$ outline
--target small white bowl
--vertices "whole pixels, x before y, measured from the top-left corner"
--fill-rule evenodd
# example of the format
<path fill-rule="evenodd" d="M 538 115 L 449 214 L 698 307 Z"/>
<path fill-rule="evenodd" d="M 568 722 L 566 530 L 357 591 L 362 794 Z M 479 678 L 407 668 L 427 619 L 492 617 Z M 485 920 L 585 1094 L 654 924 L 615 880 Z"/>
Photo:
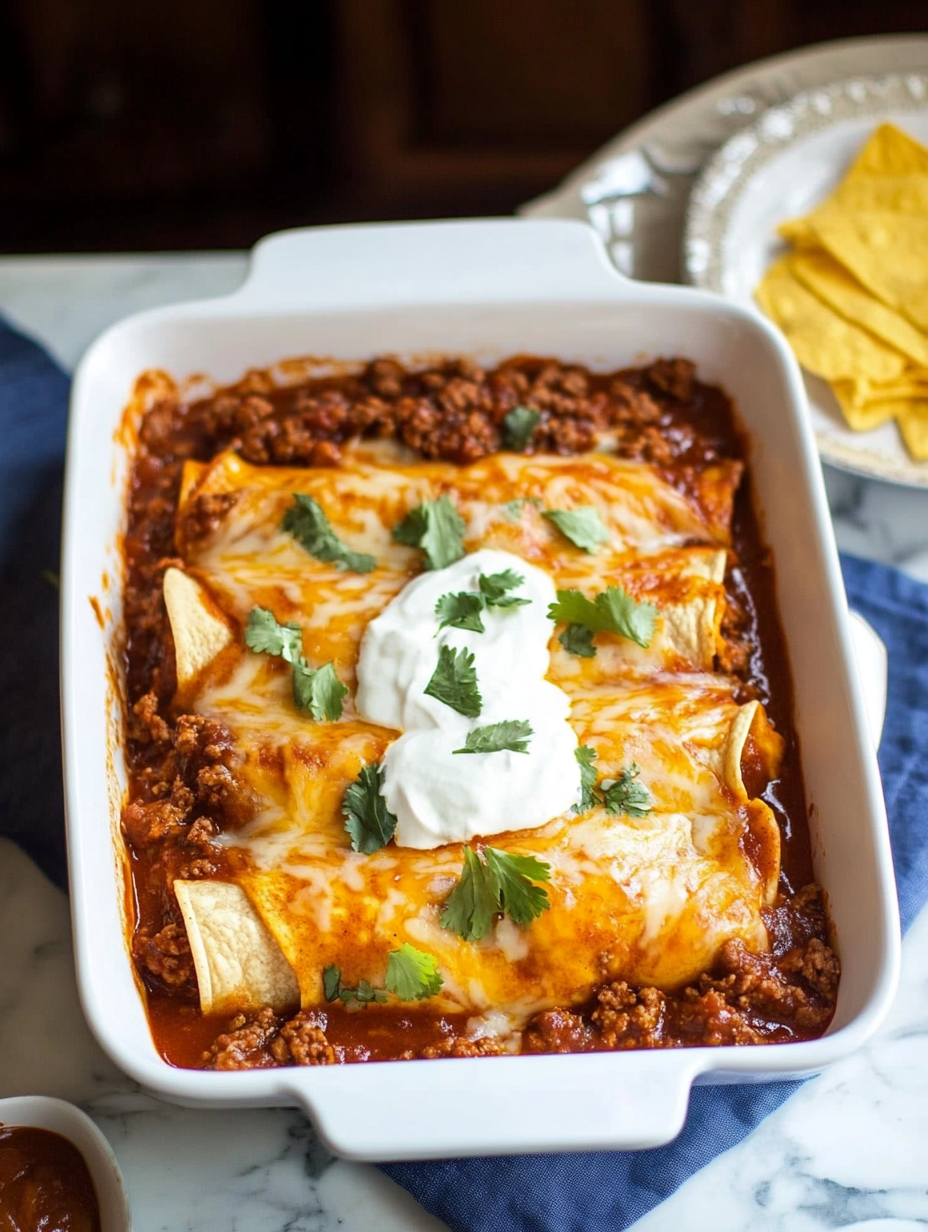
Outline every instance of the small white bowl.
<path fill-rule="evenodd" d="M 0 1099 L 0 1123 L 5 1127 L 25 1127 L 42 1129 L 56 1133 L 72 1142 L 83 1156 L 95 1186 L 100 1210 L 102 1232 L 130 1232 L 131 1227 L 129 1205 L 121 1173 L 115 1156 L 105 1137 L 90 1118 L 73 1104 L 58 1099 L 42 1096 L 23 1096 Z"/>

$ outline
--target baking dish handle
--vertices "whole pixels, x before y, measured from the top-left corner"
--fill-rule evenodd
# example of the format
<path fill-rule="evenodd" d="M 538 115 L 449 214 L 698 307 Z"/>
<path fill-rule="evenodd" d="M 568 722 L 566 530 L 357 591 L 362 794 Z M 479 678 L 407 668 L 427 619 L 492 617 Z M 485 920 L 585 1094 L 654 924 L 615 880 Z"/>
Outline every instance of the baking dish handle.
<path fill-rule="evenodd" d="M 438 222 L 364 225 L 296 229 L 268 236 L 255 246 L 246 282 L 227 302 L 261 308 L 335 311 L 381 305 L 424 304 L 525 300 L 563 300 L 578 296 L 619 297 L 627 280 L 612 265 L 598 236 L 587 224 L 574 220 L 485 219 Z"/>
<path fill-rule="evenodd" d="M 287 1071 L 284 1095 L 304 1108 L 325 1142 L 339 1156 L 358 1160 L 381 1161 L 498 1154 L 613 1149 L 645 1149 L 665 1144 L 679 1134 L 686 1116 L 691 1085 L 700 1067 L 696 1051 L 553 1055 L 500 1058 L 371 1063 Z"/>

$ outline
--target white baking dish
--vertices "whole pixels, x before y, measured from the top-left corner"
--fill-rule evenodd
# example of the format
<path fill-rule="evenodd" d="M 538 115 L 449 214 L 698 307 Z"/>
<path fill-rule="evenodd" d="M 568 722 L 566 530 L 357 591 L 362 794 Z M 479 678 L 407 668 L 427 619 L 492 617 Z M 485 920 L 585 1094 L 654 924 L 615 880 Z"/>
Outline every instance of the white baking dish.
<path fill-rule="evenodd" d="M 671 1140 L 683 1123 L 691 1083 L 776 1080 L 816 1071 L 856 1048 L 874 1031 L 889 1006 L 898 978 L 899 932 L 890 852 L 878 771 L 851 654 L 845 599 L 797 363 L 776 331 L 756 314 L 692 289 L 633 283 L 616 274 L 592 230 L 575 222 L 479 221 L 303 230 L 273 236 L 257 245 L 246 284 L 231 296 L 142 313 L 108 330 L 85 355 L 74 381 L 67 476 L 63 586 L 63 704 L 70 869 L 78 972 L 84 1010 L 101 1044 L 120 1066 L 151 1091 L 183 1104 L 222 1106 L 301 1104 L 335 1152 L 358 1159 L 393 1159 L 507 1152 L 649 1147 Z M 734 398 L 751 442 L 751 461 L 766 538 L 776 554 L 778 599 L 789 646 L 817 875 L 828 894 L 844 969 L 835 1021 L 820 1041 L 778 1046 L 392 1063 L 220 1073 L 173 1069 L 157 1057 L 127 952 L 123 916 L 125 868 L 117 822 L 124 777 L 106 651 L 120 615 L 118 547 L 128 455 L 116 431 L 135 378 L 146 368 L 164 368 L 179 379 L 201 372 L 222 383 L 290 356 L 366 358 L 378 353 L 460 352 L 489 360 L 520 351 L 552 355 L 597 367 L 620 367 L 661 355 L 691 357 L 704 380 L 721 383 Z M 105 613 L 102 632 L 90 599 Z"/>

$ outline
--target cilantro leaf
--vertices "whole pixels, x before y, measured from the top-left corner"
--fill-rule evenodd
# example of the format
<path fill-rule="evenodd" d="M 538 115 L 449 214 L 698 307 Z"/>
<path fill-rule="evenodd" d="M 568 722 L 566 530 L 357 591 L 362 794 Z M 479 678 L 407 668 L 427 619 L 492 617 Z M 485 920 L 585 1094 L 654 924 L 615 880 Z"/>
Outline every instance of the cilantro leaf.
<path fill-rule="evenodd" d="M 581 786 L 581 794 L 578 803 L 573 810 L 580 815 L 592 808 L 597 802 L 597 794 L 595 790 L 597 779 L 597 772 L 594 762 L 597 754 L 595 749 L 589 746 L 579 746 L 575 751 L 575 757 L 580 768 Z"/>
<path fill-rule="evenodd" d="M 478 579 L 479 590 L 475 592 L 450 592 L 440 597 L 434 610 L 441 619 L 439 630 L 449 626 L 481 633 L 486 632 L 480 614 L 489 607 L 506 608 L 527 605 L 532 601 L 507 594 L 507 592 L 524 584 L 524 578 L 508 568 L 499 574 L 488 575 L 481 574 Z"/>
<path fill-rule="evenodd" d="M 255 607 L 250 611 L 244 635 L 245 644 L 256 653 L 263 653 L 282 658 L 293 667 L 292 686 L 294 701 L 298 708 L 310 711 L 316 721 L 340 719 L 343 712 L 343 699 L 350 690 L 338 679 L 331 661 L 317 669 L 311 669 L 302 653 L 302 633 L 298 623 L 279 624 L 270 610 Z"/>
<path fill-rule="evenodd" d="M 314 670 L 310 668 L 302 656 L 293 665 L 293 694 L 295 703 L 300 709 L 309 710 L 316 721 L 326 719 L 333 721 L 341 718 L 343 711 L 343 700 L 350 690 L 338 679 L 331 661 Z"/>
<path fill-rule="evenodd" d="M 537 881 L 550 882 L 550 866 L 532 856 L 512 855 L 486 846 L 484 853 L 488 869 L 495 876 L 499 889 L 499 900 L 501 909 L 510 915 L 516 924 L 525 927 L 550 906 L 547 890 L 532 883 Z"/>
<path fill-rule="evenodd" d="M 580 657 L 596 657 L 596 648 L 592 643 L 593 632 L 584 625 L 576 623 L 569 623 L 557 639 L 568 652 Z"/>
<path fill-rule="evenodd" d="M 609 531 L 603 523 L 598 510 L 594 506 L 567 510 L 545 510 L 541 516 L 553 523 L 561 533 L 575 545 L 588 553 L 593 553 L 610 538 Z"/>
<path fill-rule="evenodd" d="M 637 602 L 621 587 L 610 586 L 596 597 L 596 606 L 604 615 L 608 615 L 608 628 L 644 648 L 648 647 L 654 631 L 658 610 L 653 604 L 646 602 Z"/>
<path fill-rule="evenodd" d="M 466 717 L 477 717 L 481 713 L 482 699 L 478 686 L 473 654 L 465 649 L 455 650 L 449 646 L 440 646 L 438 664 L 424 691 Z"/>
<path fill-rule="evenodd" d="M 538 497 L 529 497 L 527 498 L 515 498 L 503 503 L 501 507 L 508 519 L 514 522 L 520 522 L 523 510 L 526 505 L 532 505 L 539 510 L 543 509 L 543 503 Z"/>
<path fill-rule="evenodd" d="M 255 653 L 264 653 L 283 658 L 292 665 L 302 657 L 302 635 L 300 625 L 294 622 L 283 624 L 278 623 L 273 613 L 269 610 L 254 606 L 249 613 L 244 635 L 245 644 Z"/>
<path fill-rule="evenodd" d="M 631 640 L 645 648 L 649 646 L 659 610 L 651 603 L 635 601 L 621 586 L 610 586 L 592 601 L 575 589 L 557 591 L 557 602 L 549 606 L 548 615 L 553 621 L 584 625 L 592 632 L 612 632 Z"/>
<path fill-rule="evenodd" d="M 464 847 L 464 867 L 459 880 L 446 901 L 440 921 L 442 927 L 455 932 L 467 941 L 480 940 L 491 929 L 494 915 L 506 911 L 518 925 L 525 926 L 550 905 L 546 891 L 531 882 L 550 880 L 550 866 L 530 856 L 514 856 L 489 847 L 483 848 L 485 863 L 471 847 Z"/>
<path fill-rule="evenodd" d="M 418 950 L 408 943 L 404 943 L 400 949 L 389 953 L 387 970 L 385 982 L 387 990 L 393 993 L 401 1000 L 410 1001 L 420 1000 L 437 994 L 442 986 L 443 980 L 434 957 Z"/>
<path fill-rule="evenodd" d="M 449 626 L 481 633 L 485 631 L 480 615 L 485 606 L 483 597 L 475 592 L 449 592 L 439 598 L 435 607 L 436 614 L 442 619 L 438 630 Z"/>
<path fill-rule="evenodd" d="M 452 751 L 456 754 L 490 753 L 507 750 L 518 753 L 528 753 L 527 741 L 530 736 L 534 734 L 529 722 L 524 720 L 505 720 L 500 722 L 472 730 L 467 735 L 464 747 Z"/>
<path fill-rule="evenodd" d="M 280 527 L 292 535 L 305 549 L 308 553 L 323 563 L 333 563 L 338 570 L 367 573 L 376 568 L 376 559 L 371 555 L 353 551 L 336 535 L 319 503 L 311 496 L 296 492 L 293 497 L 294 504 L 287 510 Z"/>
<path fill-rule="evenodd" d="M 389 1000 L 384 990 L 376 989 L 365 979 L 360 980 L 356 989 L 351 989 L 342 985 L 340 971 L 336 965 L 330 965 L 323 970 L 323 984 L 324 994 L 327 1001 L 341 1000 L 346 1006 L 365 1008 L 372 1002 L 383 1004 Z"/>
<path fill-rule="evenodd" d="M 503 435 L 504 443 L 508 449 L 517 452 L 523 452 L 541 419 L 541 415 L 537 410 L 524 406 L 517 406 L 507 413 L 503 420 Z"/>
<path fill-rule="evenodd" d="M 478 584 L 480 592 L 488 606 L 504 608 L 529 605 L 530 600 L 510 595 L 506 592 L 519 588 L 524 584 L 525 578 L 508 568 L 499 573 L 490 575 L 480 574 Z"/>
<path fill-rule="evenodd" d="M 443 568 L 464 557 L 463 537 L 466 527 L 448 496 L 443 495 L 434 501 L 426 501 L 411 510 L 403 521 L 393 528 L 392 534 L 395 541 L 424 550 L 426 569 Z"/>
<path fill-rule="evenodd" d="M 379 764 L 368 764 L 362 768 L 355 782 L 346 789 L 341 812 L 345 818 L 345 829 L 350 836 L 352 849 L 363 854 L 371 854 L 383 848 L 393 836 L 398 819 L 387 808 L 382 794 L 383 770 Z"/>
<path fill-rule="evenodd" d="M 635 781 L 640 773 L 640 767 L 632 761 L 621 773 L 620 777 L 603 790 L 603 801 L 608 812 L 614 814 L 623 812 L 631 817 L 640 818 L 647 816 L 652 806 L 650 793 L 643 785 Z"/>
<path fill-rule="evenodd" d="M 340 971 L 338 967 L 334 965 L 329 965 L 323 969 L 323 988 L 326 1001 L 331 1002 L 335 1000 L 338 996 L 341 985 L 340 975 Z"/>
<path fill-rule="evenodd" d="M 491 929 L 494 915 L 499 911 L 498 885 L 492 873 L 470 846 L 464 846 L 464 865 L 461 876 L 445 903 L 440 920 L 441 927 L 456 933 L 467 941 L 479 940 Z"/>

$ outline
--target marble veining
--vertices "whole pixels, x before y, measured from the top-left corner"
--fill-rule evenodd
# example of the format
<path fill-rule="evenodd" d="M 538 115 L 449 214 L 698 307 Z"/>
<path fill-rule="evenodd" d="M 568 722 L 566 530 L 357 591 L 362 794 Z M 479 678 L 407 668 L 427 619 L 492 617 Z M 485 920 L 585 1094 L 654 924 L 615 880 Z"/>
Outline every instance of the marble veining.
<path fill-rule="evenodd" d="M 44 1093 L 75 1100 L 91 1114 L 111 1142 L 126 1176 L 136 1232 L 438 1232 L 444 1227 L 374 1168 L 332 1160 L 302 1115 L 294 1110 L 196 1111 L 173 1107 L 144 1094 L 106 1059 L 88 1030 L 79 1007 L 72 964 L 68 903 L 18 848 L 0 839 L 0 1095 Z M 806 1085 L 738 1147 L 721 1156 L 635 1225 L 637 1232 L 816 1232 L 838 1228 L 875 1232 L 928 1231 L 928 910 L 905 940 L 902 985 L 891 1018 L 870 1046 Z M 0 312 L 45 343 L 69 369 L 95 334 L 128 312 L 168 301 L 229 292 L 242 278 L 247 260 L 239 254 L 176 257 L 0 259 Z M 826 482 L 840 547 L 866 557 L 892 562 L 928 581 L 928 493 L 897 488 L 826 469 Z"/>

